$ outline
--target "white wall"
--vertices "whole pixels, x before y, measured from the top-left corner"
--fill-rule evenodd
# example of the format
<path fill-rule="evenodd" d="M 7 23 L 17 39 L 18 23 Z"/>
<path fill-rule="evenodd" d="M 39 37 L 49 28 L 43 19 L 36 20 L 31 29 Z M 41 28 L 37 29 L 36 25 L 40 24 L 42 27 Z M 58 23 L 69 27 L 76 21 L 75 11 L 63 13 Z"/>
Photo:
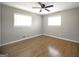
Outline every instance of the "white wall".
<path fill-rule="evenodd" d="M 14 41 L 24 38 L 22 37 L 24 36 L 28 37 L 37 35 L 41 34 L 41 16 L 39 15 L 28 12 L 14 8 L 6 6 L 2 6 L 2 44 L 3 44 Z M 33 18 L 33 23 L 31 27 L 14 27 L 14 13 L 19 13 L 32 16 Z"/>
<path fill-rule="evenodd" d="M 51 14 L 43 16 L 43 34 L 46 34 L 59 37 L 64 38 L 71 39 L 72 40 L 79 41 L 79 8 L 75 8 L 75 9 L 66 10 L 64 11 Z M 49 16 L 54 16 L 55 15 L 61 15 L 61 23 L 62 25 L 58 27 L 59 26 L 48 26 L 48 22 L 47 21 Z"/>
<path fill-rule="evenodd" d="M 1 44 L 1 5 L 0 7 L 0 46 Z"/>
<path fill-rule="evenodd" d="M 8 43 L 14 41 L 24 38 L 22 37 L 24 36 L 28 37 L 38 35 L 42 33 L 42 34 L 46 34 L 59 37 L 65 38 L 77 41 L 79 41 L 79 8 L 72 9 L 64 11 L 51 14 L 43 16 L 42 16 L 28 12 L 14 8 L 6 6 L 2 6 L 2 16 L 1 14 L 2 18 L 2 22 L 1 21 L 0 26 L 2 23 L 2 26 L 0 29 L 0 32 L 2 27 L 2 34 L 1 33 L 2 37 L 2 44 Z M 32 16 L 33 18 L 33 23 L 31 27 L 14 27 L 14 13 L 19 13 Z M 55 15 L 61 15 L 61 17 L 62 25 L 60 27 L 52 26 L 48 26 L 47 21 L 48 17 L 50 16 L 54 16 Z"/>

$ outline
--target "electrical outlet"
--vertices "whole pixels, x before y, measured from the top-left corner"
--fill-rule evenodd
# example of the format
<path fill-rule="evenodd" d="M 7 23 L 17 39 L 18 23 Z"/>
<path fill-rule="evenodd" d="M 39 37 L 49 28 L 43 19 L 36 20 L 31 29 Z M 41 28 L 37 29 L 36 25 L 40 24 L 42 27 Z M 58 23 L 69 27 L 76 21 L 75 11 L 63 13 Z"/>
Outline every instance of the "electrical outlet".
<path fill-rule="evenodd" d="M 26 36 L 23 36 L 24 39 Z"/>

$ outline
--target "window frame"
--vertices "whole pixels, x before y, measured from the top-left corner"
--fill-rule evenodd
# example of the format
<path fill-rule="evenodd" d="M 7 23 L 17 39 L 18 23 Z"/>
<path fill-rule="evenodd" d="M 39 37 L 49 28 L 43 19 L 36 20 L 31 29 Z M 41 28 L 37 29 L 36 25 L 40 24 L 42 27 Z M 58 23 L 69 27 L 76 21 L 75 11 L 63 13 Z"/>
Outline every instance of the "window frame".
<path fill-rule="evenodd" d="M 14 27 L 28 27 L 32 25 L 32 18 L 32 16 L 19 13 L 14 13 Z M 23 17 L 31 17 L 30 20 L 31 18 L 30 22 L 31 20 L 31 22 L 28 26 L 27 22 L 28 24 L 27 20 L 25 20 L 26 22 L 25 26 L 23 23 L 23 26 L 21 22 L 21 24 L 17 24 L 15 20 L 16 20 L 16 16 L 18 15 L 19 17 L 19 15 Z M 22 22 L 22 19 L 21 20 Z M 25 23 L 25 22 L 24 21 L 24 23 Z"/>
<path fill-rule="evenodd" d="M 50 16 L 48 17 L 48 26 L 61 26 L 61 15 Z M 49 18 L 55 18 L 55 17 L 59 17 L 59 23 L 57 25 L 56 20 L 54 21 L 54 19 L 53 19 L 53 21 L 50 22 L 51 19 L 49 19 Z M 50 24 L 50 23 L 52 23 Z M 53 21 L 54 21 L 54 22 Z M 55 23 L 54 22 L 55 22 Z"/>

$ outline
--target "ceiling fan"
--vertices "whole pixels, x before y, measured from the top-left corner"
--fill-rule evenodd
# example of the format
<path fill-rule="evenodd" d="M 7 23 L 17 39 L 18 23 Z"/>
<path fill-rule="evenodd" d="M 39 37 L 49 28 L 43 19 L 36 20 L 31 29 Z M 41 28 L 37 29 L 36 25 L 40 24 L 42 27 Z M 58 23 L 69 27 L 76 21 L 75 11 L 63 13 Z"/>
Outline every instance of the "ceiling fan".
<path fill-rule="evenodd" d="M 40 12 L 42 12 L 42 9 L 44 9 L 49 12 L 50 10 L 46 8 L 54 7 L 53 6 L 55 5 L 50 5 L 46 6 L 46 5 L 40 2 L 37 3 L 41 6 L 39 7 L 31 7 L 34 8 L 40 8 Z"/>

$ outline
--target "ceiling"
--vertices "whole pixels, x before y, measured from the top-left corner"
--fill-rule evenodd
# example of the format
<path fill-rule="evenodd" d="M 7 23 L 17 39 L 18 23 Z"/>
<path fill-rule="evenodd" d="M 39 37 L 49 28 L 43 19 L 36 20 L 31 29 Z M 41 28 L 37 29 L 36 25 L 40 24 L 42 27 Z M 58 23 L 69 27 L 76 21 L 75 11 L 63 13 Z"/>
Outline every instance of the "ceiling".
<path fill-rule="evenodd" d="M 45 10 L 44 9 L 41 13 L 40 11 L 39 13 L 40 9 L 31 8 L 34 7 L 40 7 L 40 5 L 36 2 L 2 2 L 2 4 L 6 5 L 17 8 L 28 11 L 33 13 L 37 13 L 38 14 L 43 15 L 56 12 L 68 9 L 79 7 L 79 2 L 41 2 L 43 3 L 47 6 L 48 5 L 54 5 L 54 7 L 49 8 L 47 8 L 51 11 L 49 12 Z"/>

